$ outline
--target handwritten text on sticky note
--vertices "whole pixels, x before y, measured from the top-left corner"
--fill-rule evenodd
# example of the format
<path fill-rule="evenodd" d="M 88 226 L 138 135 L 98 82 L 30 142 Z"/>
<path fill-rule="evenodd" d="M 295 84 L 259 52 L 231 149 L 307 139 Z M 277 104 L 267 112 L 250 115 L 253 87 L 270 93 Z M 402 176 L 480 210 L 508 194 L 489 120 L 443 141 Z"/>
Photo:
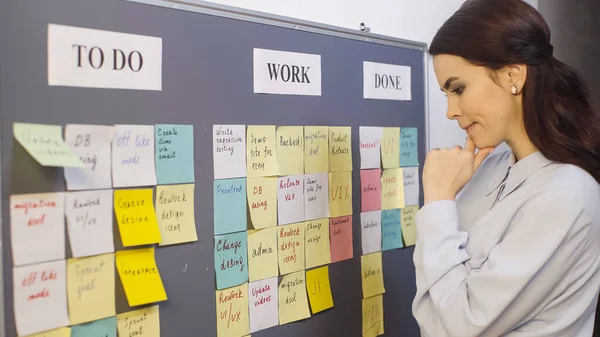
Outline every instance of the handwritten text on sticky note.
<path fill-rule="evenodd" d="M 271 227 L 265 229 L 248 231 L 248 260 L 249 278 L 250 282 L 278 276 L 278 250 L 277 243 L 278 227 Z"/>
<path fill-rule="evenodd" d="M 352 214 L 352 172 L 331 172 L 329 175 L 329 200 L 330 216 L 333 217 L 347 216 Z"/>
<path fill-rule="evenodd" d="M 331 172 L 352 171 L 352 162 L 351 139 L 351 127 L 329 127 L 329 141 L 330 157 L 329 159 Z"/>
<path fill-rule="evenodd" d="M 148 248 L 119 251 L 116 254 L 116 261 L 117 269 L 125 291 L 129 306 L 134 306 L 167 300 L 167 295 L 165 291 L 159 271 L 156 265 L 154 254 L 154 247 Z"/>
<path fill-rule="evenodd" d="M 302 126 L 279 126 L 277 129 L 277 153 L 279 169 L 279 175 L 289 175 L 304 174 L 304 131 Z"/>
<path fill-rule="evenodd" d="M 305 239 L 306 244 L 305 248 L 306 256 L 306 268 L 311 268 L 331 263 L 330 242 L 329 238 L 330 234 L 329 227 L 329 218 L 322 218 L 320 219 L 312 220 L 306 222 Z"/>
<path fill-rule="evenodd" d="M 247 163 L 247 177 L 270 176 L 278 175 L 278 164 L 276 142 L 276 129 L 274 125 L 249 125 L 247 129 L 247 139 L 246 143 L 247 149 L 246 153 Z"/>
<path fill-rule="evenodd" d="M 367 298 L 362 300 L 362 325 L 363 337 L 374 337 L 379 336 L 384 334 L 384 328 L 383 295 L 378 295 L 373 297 Z"/>
<path fill-rule="evenodd" d="M 400 221 L 401 221 L 400 209 L 394 209 L 390 210 L 383 210 L 381 214 L 382 220 L 382 250 L 384 251 L 403 247 L 402 238 L 402 233 Z"/>
<path fill-rule="evenodd" d="M 387 127 L 383 129 L 383 133 L 381 147 L 382 164 L 384 169 L 395 168 L 400 167 L 400 128 L 394 127 Z"/>
<path fill-rule="evenodd" d="M 361 126 L 359 129 L 359 139 L 360 151 L 361 169 L 371 169 L 380 168 L 381 162 L 381 152 L 380 148 L 383 131 L 382 127 L 367 127 Z"/>
<path fill-rule="evenodd" d="M 307 291 L 311 306 L 312 313 L 315 314 L 333 307 L 334 306 L 329 279 L 329 266 L 325 266 L 319 268 L 310 270 L 306 272 Z"/>
<path fill-rule="evenodd" d="M 306 126 L 304 129 L 304 140 L 305 146 L 304 153 L 305 173 L 318 173 L 329 172 L 329 128 L 326 126 Z"/>
<path fill-rule="evenodd" d="M 173 185 L 157 186 L 156 210 L 161 236 L 160 246 L 196 241 L 198 240 L 196 229 L 194 213 L 194 184 L 186 184 L 182 185 Z"/>
<path fill-rule="evenodd" d="M 51 125 L 20 123 L 13 123 L 13 129 L 14 137 L 37 162 L 42 166 L 65 167 L 78 167 L 82 168 L 86 165 L 72 151 L 62 138 L 62 127 L 59 125 Z"/>
<path fill-rule="evenodd" d="M 360 174 L 361 180 L 361 208 L 362 212 L 372 211 L 381 209 L 381 169 L 374 169 L 372 170 L 361 170 Z"/>
<path fill-rule="evenodd" d="M 111 168 L 111 156 L 112 126 L 96 125 L 85 125 L 67 124 L 65 128 L 65 142 L 71 149 L 76 156 L 85 164 L 85 168 L 75 168 L 69 167 L 64 169 L 64 174 L 68 190 L 99 189 L 112 187 Z"/>
<path fill-rule="evenodd" d="M 217 329 L 217 337 L 223 337 L 243 336 L 249 333 L 249 308 L 248 285 L 249 284 L 245 283 L 239 286 L 216 291 Z"/>
<path fill-rule="evenodd" d="M 266 329 L 278 325 L 278 281 L 277 277 L 267 279 L 250 283 L 249 286 L 249 307 L 250 329 L 250 333 Z"/>
<path fill-rule="evenodd" d="M 279 320 L 281 325 L 305 319 L 310 317 L 310 313 L 309 308 L 306 287 L 306 282 L 305 271 L 302 270 L 297 272 L 283 276 L 283 277 L 279 285 Z"/>
<path fill-rule="evenodd" d="M 280 177 L 278 180 L 278 224 L 283 225 L 304 221 L 304 180 L 302 175 L 292 176 Z"/>
<path fill-rule="evenodd" d="M 352 225 L 352 216 L 344 216 L 346 217 L 330 218 L 330 239 L 331 263 L 353 258 Z"/>
<path fill-rule="evenodd" d="M 279 265 L 280 274 L 283 275 L 305 269 L 305 223 L 298 223 L 279 227 L 278 245 L 279 249 L 278 253 Z"/>
<path fill-rule="evenodd" d="M 418 147 L 417 128 L 401 128 L 400 135 L 401 142 L 400 143 L 400 166 L 404 167 L 411 166 L 419 166 L 418 155 Z"/>
<path fill-rule="evenodd" d="M 160 330 L 159 307 L 158 305 L 148 307 L 123 313 L 117 315 L 117 322 L 118 336 L 123 336 L 130 337 L 134 336 L 153 337 L 160 337 Z"/>
<path fill-rule="evenodd" d="M 112 144 L 112 161 L 113 187 L 151 186 L 156 185 L 155 152 L 154 126 L 150 125 L 116 125 L 114 131 L 114 136 Z"/>
<path fill-rule="evenodd" d="M 246 193 L 246 178 L 231 179 L 215 180 L 213 184 L 214 190 L 213 196 L 214 198 L 214 234 L 217 235 L 242 231 L 247 229 Z"/>
<path fill-rule="evenodd" d="M 402 219 L 401 217 L 402 234 L 406 247 L 415 245 L 416 241 L 416 231 L 415 218 L 416 214 L 419 209 L 419 206 L 409 206 L 401 209 L 401 213 Z"/>
<path fill-rule="evenodd" d="M 155 126 L 155 136 L 156 146 L 155 155 L 157 182 L 159 184 L 193 183 L 195 178 L 194 173 L 194 148 L 193 125 L 168 125 L 160 124 Z"/>
<path fill-rule="evenodd" d="M 236 286 L 248 282 L 247 232 L 241 232 L 239 233 L 230 234 L 219 236 L 215 236 L 215 250 L 214 252 L 217 289 L 222 289 Z"/>
<path fill-rule="evenodd" d="M 246 129 L 245 125 L 213 125 L 213 161 L 214 179 L 220 179 L 246 177 Z"/>
<path fill-rule="evenodd" d="M 329 188 L 328 173 L 317 173 L 315 174 L 308 174 L 304 175 L 304 215 L 306 220 L 311 220 L 320 218 L 329 217 Z"/>
<path fill-rule="evenodd" d="M 390 169 L 384 170 L 381 177 L 382 207 L 385 211 L 387 209 L 404 208 L 404 187 L 402 169 L 397 168 L 395 169 Z"/>
<path fill-rule="evenodd" d="M 362 254 L 364 255 L 373 253 L 381 250 L 382 241 L 381 222 L 381 211 L 380 210 L 376 211 L 366 212 L 361 213 L 361 232 L 362 238 L 361 242 L 362 246 Z"/>
<path fill-rule="evenodd" d="M 362 290 L 363 288 L 363 298 L 366 298 L 385 293 L 384 281 L 383 277 L 382 256 L 381 251 L 367 255 L 361 256 Z"/>
<path fill-rule="evenodd" d="M 277 224 L 277 201 L 278 179 L 277 177 L 258 177 L 254 178 L 247 178 L 247 192 L 248 206 L 252 224 L 255 229 L 259 229 L 276 226 Z"/>
<path fill-rule="evenodd" d="M 126 247 L 156 243 L 160 242 L 161 238 L 153 203 L 153 189 L 144 189 L 142 190 L 114 190 L 114 204 L 115 212 L 123 245 Z"/>

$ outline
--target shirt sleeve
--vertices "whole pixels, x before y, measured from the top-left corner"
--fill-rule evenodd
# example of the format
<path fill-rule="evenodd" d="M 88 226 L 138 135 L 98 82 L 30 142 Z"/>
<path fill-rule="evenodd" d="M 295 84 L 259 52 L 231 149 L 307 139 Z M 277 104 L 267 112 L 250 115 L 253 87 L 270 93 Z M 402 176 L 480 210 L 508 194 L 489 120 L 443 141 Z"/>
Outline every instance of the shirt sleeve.
<path fill-rule="evenodd" d="M 465 249 L 469 234 L 460 231 L 455 201 L 438 201 L 427 204 L 416 214 L 417 242 L 413 256 L 416 270 L 416 282 L 417 290 L 412 309 L 424 337 L 470 337 L 495 337 L 503 335 L 515 328 L 546 299 L 555 285 L 568 275 L 566 267 L 572 265 L 581 255 L 589 241 L 590 216 L 584 212 L 584 201 L 578 196 L 548 192 L 530 199 L 517 210 L 503 239 L 491 250 L 487 259 L 479 268 L 470 270 L 464 265 L 470 258 Z"/>

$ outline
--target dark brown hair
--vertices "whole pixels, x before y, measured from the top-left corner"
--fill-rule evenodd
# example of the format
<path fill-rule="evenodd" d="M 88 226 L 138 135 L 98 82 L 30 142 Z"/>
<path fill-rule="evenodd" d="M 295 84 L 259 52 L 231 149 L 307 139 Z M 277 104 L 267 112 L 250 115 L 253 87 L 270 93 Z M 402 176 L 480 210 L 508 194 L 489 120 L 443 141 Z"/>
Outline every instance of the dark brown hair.
<path fill-rule="evenodd" d="M 551 160 L 578 166 L 590 173 L 600 183 L 600 119 L 594 112 L 591 105 L 587 87 L 575 70 L 555 58 L 550 40 L 550 30 L 546 22 L 538 11 L 522 0 L 469 0 L 439 29 L 431 44 L 429 51 L 431 55 L 447 54 L 462 57 L 472 64 L 486 67 L 491 70 L 498 70 L 508 65 L 523 64 L 527 66 L 527 79 L 522 90 L 524 125 L 529 138 L 545 157 Z"/>

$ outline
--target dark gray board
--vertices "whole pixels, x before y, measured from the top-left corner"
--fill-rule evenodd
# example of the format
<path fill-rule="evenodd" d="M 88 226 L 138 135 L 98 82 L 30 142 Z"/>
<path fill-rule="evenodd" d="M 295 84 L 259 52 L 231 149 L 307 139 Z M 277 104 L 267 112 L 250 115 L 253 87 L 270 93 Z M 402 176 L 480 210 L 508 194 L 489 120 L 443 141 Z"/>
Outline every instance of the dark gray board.
<path fill-rule="evenodd" d="M 382 126 L 417 127 L 419 131 L 419 158 L 422 164 L 425 152 L 426 101 L 423 51 L 246 21 L 113 0 L 63 0 L 41 1 L 0 1 L 0 106 L 2 183 L 2 235 L 5 336 L 15 336 L 12 294 L 12 265 L 8 203 L 10 194 L 61 191 L 66 190 L 62 169 L 44 168 L 37 164 L 12 137 L 12 123 L 17 122 L 60 124 L 75 123 L 98 124 L 193 124 L 195 128 L 196 222 L 199 238 L 197 243 L 157 248 L 156 258 L 169 299 L 160 304 L 161 335 L 167 337 L 216 336 L 215 289 L 213 262 L 212 190 L 213 186 L 212 151 L 212 124 L 331 125 L 351 126 L 353 151 L 354 259 L 329 265 L 335 308 L 303 321 L 254 333 L 253 337 L 298 336 L 342 336 L 357 337 L 361 335 L 360 230 L 360 204 L 358 126 Z M 161 37 L 163 41 L 163 88 L 161 92 L 125 90 L 52 87 L 47 86 L 47 27 L 51 23 Z M 322 55 L 322 97 L 253 94 L 252 55 L 254 47 L 317 54 Z M 411 304 L 415 291 L 412 248 L 383 252 L 386 292 L 384 296 L 386 336 L 419 336 L 418 328 L 411 314 Z M 402 64 L 412 67 L 412 101 L 406 102 L 362 99 L 362 61 Z M 117 313 L 129 311 L 122 288 L 117 277 Z M 116 248 L 121 249 L 120 239 L 115 231 Z"/>

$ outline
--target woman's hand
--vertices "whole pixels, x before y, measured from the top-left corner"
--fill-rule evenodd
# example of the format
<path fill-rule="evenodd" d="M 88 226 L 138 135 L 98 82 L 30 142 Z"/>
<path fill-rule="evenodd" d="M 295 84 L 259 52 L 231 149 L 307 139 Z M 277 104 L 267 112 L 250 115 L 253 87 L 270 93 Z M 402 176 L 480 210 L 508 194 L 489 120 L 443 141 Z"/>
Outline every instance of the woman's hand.
<path fill-rule="evenodd" d="M 468 137 L 464 149 L 460 146 L 456 146 L 450 149 L 434 149 L 427 155 L 424 166 L 423 175 L 423 184 L 425 204 L 435 201 L 442 200 L 454 200 L 456 196 L 460 191 L 472 177 L 475 172 L 487 156 L 493 152 L 494 148 L 492 147 L 481 149 L 475 154 L 476 147 L 472 139 Z"/>

